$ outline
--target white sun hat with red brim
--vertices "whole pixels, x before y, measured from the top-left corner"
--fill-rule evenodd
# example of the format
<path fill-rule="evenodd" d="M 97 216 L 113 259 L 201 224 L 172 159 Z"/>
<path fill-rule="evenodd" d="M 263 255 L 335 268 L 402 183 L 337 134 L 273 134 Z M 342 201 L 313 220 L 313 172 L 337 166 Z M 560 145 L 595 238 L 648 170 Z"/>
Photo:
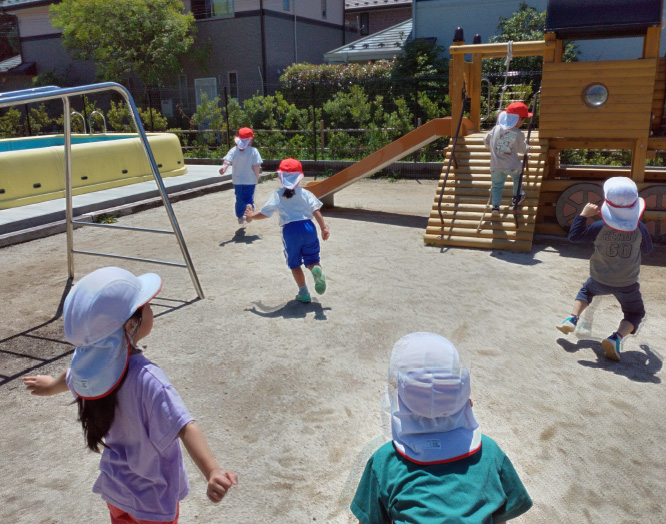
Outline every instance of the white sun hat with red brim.
<path fill-rule="evenodd" d="M 624 232 L 632 232 L 638 227 L 638 223 L 645 209 L 646 204 L 644 199 L 638 196 L 638 190 L 634 181 L 627 177 L 614 177 L 609 179 L 605 182 L 603 187 L 605 200 L 601 207 L 601 215 L 605 224 L 612 229 Z"/>
<path fill-rule="evenodd" d="M 287 189 L 295 189 L 304 177 L 304 175 L 301 162 L 292 158 L 282 160 L 278 168 L 278 174 L 282 185 Z"/>
<path fill-rule="evenodd" d="M 481 448 L 481 431 L 472 410 L 470 399 L 471 388 L 469 371 L 461 362 L 456 348 L 449 340 L 437 334 L 422 332 L 416 332 L 403 337 L 393 347 L 389 369 L 389 381 L 383 402 L 384 409 L 389 408 L 390 437 L 398 453 L 412 462 L 419 464 L 436 464 L 450 462 L 470 456 Z"/>
<path fill-rule="evenodd" d="M 115 267 L 105 267 L 92 272 L 81 279 L 72 289 L 65 300 L 63 311 L 65 337 L 71 343 L 77 346 L 72 359 L 70 375 L 72 387 L 79 397 L 90 400 L 106 396 L 117 387 L 123 376 L 129 360 L 130 342 L 125 332 L 124 325 L 131 316 L 158 294 L 162 286 L 161 278 L 153 272 L 136 277 L 128 271 Z"/>

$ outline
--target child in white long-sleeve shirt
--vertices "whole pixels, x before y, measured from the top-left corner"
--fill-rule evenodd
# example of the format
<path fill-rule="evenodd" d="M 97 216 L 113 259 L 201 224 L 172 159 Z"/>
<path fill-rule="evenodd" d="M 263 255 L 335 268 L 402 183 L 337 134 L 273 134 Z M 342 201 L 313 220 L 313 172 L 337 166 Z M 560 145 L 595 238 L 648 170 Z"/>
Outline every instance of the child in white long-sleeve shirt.
<path fill-rule="evenodd" d="M 525 104 L 521 102 L 516 102 L 509 105 L 506 110 L 500 113 L 497 124 L 484 138 L 484 143 L 490 150 L 491 187 L 492 213 L 494 217 L 499 216 L 502 193 L 507 176 L 511 176 L 513 181 L 513 194 L 518 204 L 524 200 L 525 194 L 523 190 L 518 198 L 518 181 L 522 167 L 522 162 L 520 156 L 528 151 L 524 135 L 519 129 L 526 119 L 532 116 Z"/>

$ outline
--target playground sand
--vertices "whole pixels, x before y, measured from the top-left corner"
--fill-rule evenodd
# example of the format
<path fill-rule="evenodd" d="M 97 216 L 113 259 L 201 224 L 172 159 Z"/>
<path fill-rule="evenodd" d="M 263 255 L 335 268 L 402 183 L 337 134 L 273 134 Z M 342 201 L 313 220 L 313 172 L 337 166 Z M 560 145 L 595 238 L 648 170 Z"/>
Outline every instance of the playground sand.
<path fill-rule="evenodd" d="M 666 474 L 663 359 L 666 354 L 665 247 L 645 258 L 641 278 L 648 317 L 639 334 L 626 340 L 620 364 L 604 359 L 600 340 L 612 332 L 621 315 L 613 299 L 605 299 L 596 311 L 590 337 L 563 336 L 554 326 L 564 318 L 582 281 L 588 276 L 589 247 L 572 245 L 561 239 L 539 238 L 530 254 L 427 246 L 422 241 L 436 181 L 363 181 L 336 194 L 337 208 L 323 210 L 332 234 L 321 250 L 329 290 L 307 306 L 293 301 L 296 289 L 284 261 L 276 217 L 239 228 L 233 216 L 233 193 L 227 190 L 173 205 L 207 298 L 198 301 L 186 269 L 76 255 L 75 267 L 77 278 L 98 267 L 114 263 L 138 273 L 156 270 L 164 279 L 164 289 L 153 305 L 157 320 L 145 354 L 163 368 L 202 427 L 221 465 L 239 473 L 240 483 L 219 506 L 208 503 L 204 481 L 187 456 L 191 493 L 181 504 L 181 523 L 354 523 L 348 507 L 366 458 L 381 442 L 380 405 L 392 343 L 407 333 L 427 329 L 452 339 L 471 368 L 474 410 L 484 432 L 496 440 L 512 460 L 534 501 L 534 508 L 516 523 L 659 523 L 666 517 L 663 504 Z M 85 450 L 70 395 L 42 398 L 29 396 L 17 377 L 0 385 L 0 523 L 108 523 L 106 505 L 90 490 L 97 473 L 98 456 Z M 68 365 L 72 348 L 64 342 L 61 319 L 54 319 L 67 282 L 66 237 L 62 234 L 1 249 L 0 375 L 13 376 L 39 365 L 33 372 L 57 374 Z M 174 236 L 86 228 L 75 231 L 75 248 L 181 262 Z M 120 218 L 119 225 L 170 228 L 163 208 Z M 258 185 L 256 197 L 260 205 L 277 185 L 275 180 Z"/>

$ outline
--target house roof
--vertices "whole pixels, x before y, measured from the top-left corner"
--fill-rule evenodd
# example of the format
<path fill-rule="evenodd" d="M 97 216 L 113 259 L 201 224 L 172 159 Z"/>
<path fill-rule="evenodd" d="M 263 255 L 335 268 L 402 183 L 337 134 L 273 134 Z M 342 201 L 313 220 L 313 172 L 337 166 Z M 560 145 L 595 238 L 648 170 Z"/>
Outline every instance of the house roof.
<path fill-rule="evenodd" d="M 412 18 L 396 25 L 343 46 L 324 54 L 325 60 L 329 63 L 344 63 L 360 61 L 386 59 L 391 59 L 400 53 L 405 44 L 410 37 L 412 32 Z"/>
<path fill-rule="evenodd" d="M 47 5 L 51 4 L 55 2 L 55 0 L 5 0 L 0 3 L 0 7 L 4 8 L 9 11 L 13 9 L 18 9 L 30 7 L 35 7 L 41 5 Z"/>
<path fill-rule="evenodd" d="M 345 0 L 345 11 L 364 10 L 385 8 L 408 7 L 412 6 L 412 0 Z"/>
<path fill-rule="evenodd" d="M 18 55 L 0 62 L 0 73 L 5 73 L 14 68 L 18 66 L 22 63 L 21 56 L 22 55 Z"/>

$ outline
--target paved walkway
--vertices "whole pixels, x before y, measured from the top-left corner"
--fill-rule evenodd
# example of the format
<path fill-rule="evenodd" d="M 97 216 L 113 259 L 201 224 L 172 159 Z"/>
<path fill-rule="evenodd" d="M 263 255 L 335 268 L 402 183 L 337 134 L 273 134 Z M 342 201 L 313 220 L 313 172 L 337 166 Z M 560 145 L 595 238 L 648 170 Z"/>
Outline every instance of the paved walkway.
<path fill-rule="evenodd" d="M 66 205 L 64 197 L 39 203 L 13 208 L 0 210 L 0 247 L 48 236 L 65 230 Z M 74 217 L 83 221 L 91 221 L 103 214 L 128 214 L 139 208 L 143 209 L 160 205 L 161 199 L 155 181 L 151 180 L 125 186 L 74 196 L 73 201 Z M 188 173 L 180 176 L 163 178 L 163 182 L 172 202 L 181 199 L 208 192 L 231 189 L 231 170 L 223 176 L 218 175 L 219 165 L 187 165 Z"/>

